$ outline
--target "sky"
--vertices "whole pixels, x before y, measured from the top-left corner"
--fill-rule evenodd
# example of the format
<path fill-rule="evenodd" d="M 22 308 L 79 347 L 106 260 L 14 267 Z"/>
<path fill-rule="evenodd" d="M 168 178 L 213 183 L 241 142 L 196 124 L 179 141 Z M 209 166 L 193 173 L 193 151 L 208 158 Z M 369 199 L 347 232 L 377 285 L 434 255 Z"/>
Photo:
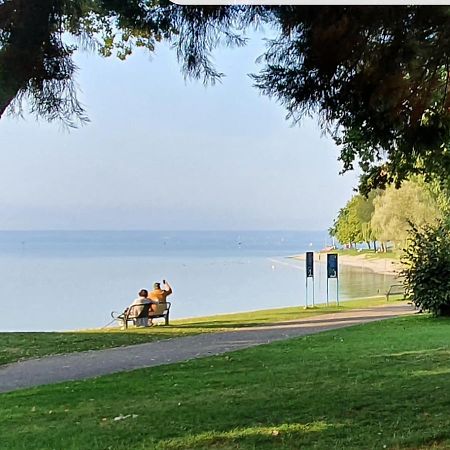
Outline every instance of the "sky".
<path fill-rule="evenodd" d="M 102 58 L 93 53 L 77 53 L 75 59 L 79 69 L 77 80 L 82 100 L 90 120 L 87 125 L 68 131 L 56 123 L 47 123 L 26 115 L 24 119 L 8 117 L 0 119 L 0 230 L 41 230 L 45 229 L 78 230 L 324 230 L 331 226 L 338 211 L 350 198 L 357 183 L 357 173 L 339 175 L 342 166 L 337 160 L 339 151 L 330 138 L 322 136 L 315 119 L 305 119 L 300 126 L 293 126 L 286 118 L 286 111 L 273 100 L 261 95 L 253 86 L 248 74 L 257 72 L 259 67 L 254 60 L 265 50 L 261 36 L 254 36 L 246 48 L 217 50 L 214 54 L 217 67 L 227 75 L 220 84 L 206 87 L 200 82 L 184 80 L 174 51 L 162 44 L 152 56 L 140 49 L 124 62 L 111 58 Z"/>

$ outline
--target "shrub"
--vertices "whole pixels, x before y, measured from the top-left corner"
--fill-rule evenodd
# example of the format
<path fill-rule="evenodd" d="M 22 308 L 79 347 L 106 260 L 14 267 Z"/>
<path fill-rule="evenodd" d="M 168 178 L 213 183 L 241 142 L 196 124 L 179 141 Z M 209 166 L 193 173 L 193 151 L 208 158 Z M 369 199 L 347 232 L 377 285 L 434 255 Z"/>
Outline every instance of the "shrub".
<path fill-rule="evenodd" d="M 407 297 L 418 307 L 435 315 L 450 315 L 450 223 L 441 220 L 437 225 L 429 225 L 419 229 L 412 225 L 408 244 L 402 259 L 404 267 L 401 273 L 404 279 Z"/>

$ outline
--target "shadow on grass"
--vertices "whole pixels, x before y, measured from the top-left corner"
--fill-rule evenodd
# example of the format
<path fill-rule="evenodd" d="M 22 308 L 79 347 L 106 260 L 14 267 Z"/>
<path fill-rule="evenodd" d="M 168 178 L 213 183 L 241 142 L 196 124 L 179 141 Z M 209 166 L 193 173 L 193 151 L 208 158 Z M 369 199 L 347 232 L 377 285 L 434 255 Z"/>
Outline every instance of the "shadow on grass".
<path fill-rule="evenodd" d="M 320 433 L 334 427 L 323 422 L 314 422 L 307 424 L 294 423 L 270 426 L 256 426 L 244 428 L 237 428 L 230 431 L 211 431 L 195 434 L 186 435 L 182 437 L 164 440 L 160 440 L 156 448 L 169 450 L 176 449 L 231 448 L 256 448 L 262 445 L 270 445 L 277 449 L 282 445 L 283 441 L 300 442 L 307 434 Z"/>

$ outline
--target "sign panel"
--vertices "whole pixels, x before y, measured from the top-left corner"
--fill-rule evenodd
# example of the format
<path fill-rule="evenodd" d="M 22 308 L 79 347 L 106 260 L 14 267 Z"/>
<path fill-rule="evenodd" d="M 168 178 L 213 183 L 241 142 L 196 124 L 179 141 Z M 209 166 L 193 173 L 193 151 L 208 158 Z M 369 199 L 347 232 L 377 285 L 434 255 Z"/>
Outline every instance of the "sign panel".
<path fill-rule="evenodd" d="M 327 254 L 327 277 L 330 278 L 338 278 L 338 255 L 336 254 Z"/>
<path fill-rule="evenodd" d="M 314 277 L 314 261 L 313 252 L 306 252 L 306 277 Z"/>

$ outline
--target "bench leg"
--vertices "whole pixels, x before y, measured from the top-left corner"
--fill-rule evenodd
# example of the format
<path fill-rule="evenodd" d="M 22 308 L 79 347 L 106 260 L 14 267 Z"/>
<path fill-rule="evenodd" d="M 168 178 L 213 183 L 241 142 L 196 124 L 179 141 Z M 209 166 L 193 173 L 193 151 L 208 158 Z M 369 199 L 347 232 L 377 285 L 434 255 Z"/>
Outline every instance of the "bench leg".
<path fill-rule="evenodd" d="M 168 326 L 169 324 L 169 313 L 167 313 L 165 317 L 165 325 Z"/>

